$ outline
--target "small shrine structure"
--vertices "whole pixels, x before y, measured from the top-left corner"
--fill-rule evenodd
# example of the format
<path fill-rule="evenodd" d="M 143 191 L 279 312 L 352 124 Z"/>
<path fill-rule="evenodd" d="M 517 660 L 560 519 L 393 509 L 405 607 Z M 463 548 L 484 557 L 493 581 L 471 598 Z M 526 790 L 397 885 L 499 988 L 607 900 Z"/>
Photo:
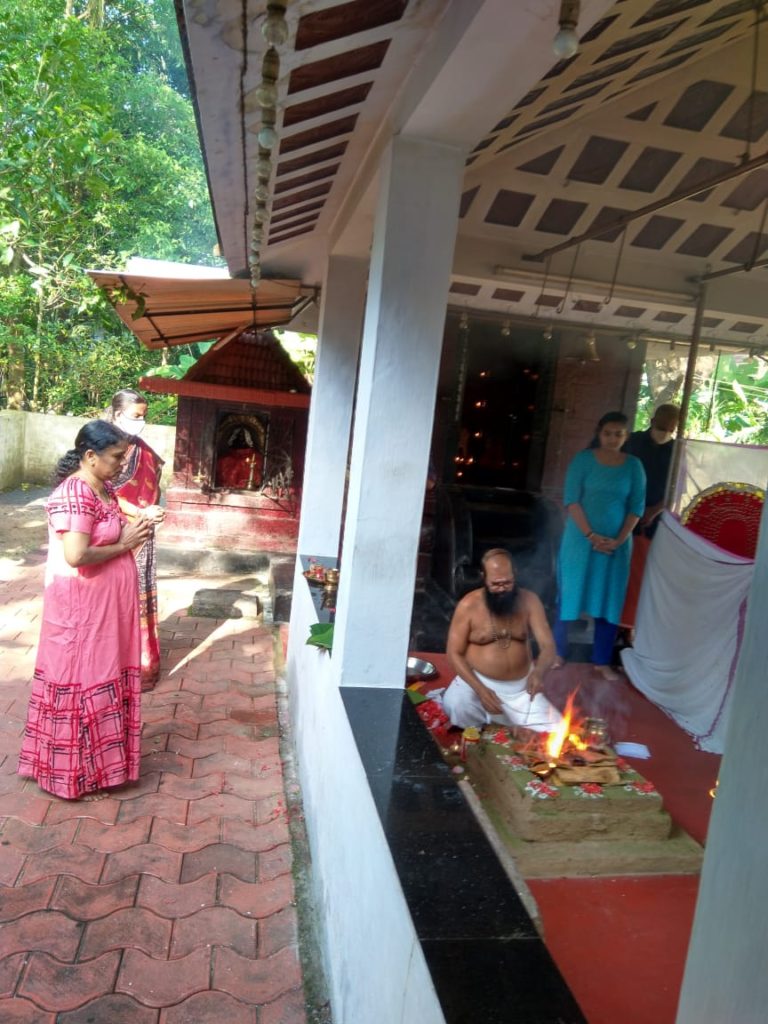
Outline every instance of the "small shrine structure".
<path fill-rule="evenodd" d="M 210 349 L 180 381 L 157 377 L 143 378 L 140 386 L 146 391 L 179 394 L 173 475 L 166 496 L 167 509 L 163 543 L 228 549 L 246 549 L 271 553 L 295 552 L 311 387 L 271 332 L 248 328 Z"/>

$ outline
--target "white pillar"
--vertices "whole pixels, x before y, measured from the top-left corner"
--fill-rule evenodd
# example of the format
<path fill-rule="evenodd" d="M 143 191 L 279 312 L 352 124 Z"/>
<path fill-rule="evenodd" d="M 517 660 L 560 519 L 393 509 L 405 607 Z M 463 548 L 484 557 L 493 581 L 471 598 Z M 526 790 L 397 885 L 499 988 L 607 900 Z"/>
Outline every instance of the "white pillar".
<path fill-rule="evenodd" d="M 322 291 L 322 301 L 314 382 L 309 418 L 298 547 L 299 552 L 305 555 L 336 557 L 338 551 L 358 355 L 362 331 L 368 268 L 367 262 L 349 257 L 330 256 Z"/>
<path fill-rule="evenodd" d="M 464 153 L 456 148 L 415 139 L 395 137 L 382 162 L 358 387 L 333 656 L 341 685 L 402 687 L 403 683 L 437 381 L 464 165 Z"/>
<path fill-rule="evenodd" d="M 768 728 L 768 631 L 764 625 L 768 602 L 768 503 L 764 508 L 743 644 L 736 674 L 724 755 L 708 834 L 699 894 L 676 1024 L 761 1024 L 768 1019 L 768 971 L 766 960 L 768 945 L 768 814 L 765 807 L 768 790 L 768 758 L 765 751 Z"/>

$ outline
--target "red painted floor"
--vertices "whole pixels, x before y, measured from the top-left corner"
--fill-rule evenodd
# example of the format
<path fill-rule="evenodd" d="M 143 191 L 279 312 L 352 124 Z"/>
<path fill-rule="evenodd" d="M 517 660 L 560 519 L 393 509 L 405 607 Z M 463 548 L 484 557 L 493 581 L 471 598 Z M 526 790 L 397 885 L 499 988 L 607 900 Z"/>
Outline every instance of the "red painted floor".
<path fill-rule="evenodd" d="M 540 909 L 547 945 L 591 1024 L 673 1024 L 698 889 L 698 878 L 689 876 L 645 876 L 589 879 L 528 880 L 528 884 Z M 651 751 L 651 759 L 633 762 L 633 766 L 657 786 L 673 819 L 700 843 L 705 841 L 712 801 L 709 791 L 716 781 L 720 757 L 696 750 L 690 737 L 624 680 L 616 684 L 594 679 L 588 665 L 571 664 L 548 675 L 547 692 L 560 707 L 571 690 L 578 687 L 577 701 L 586 713 L 608 719 L 613 739 L 645 743 Z M 453 676 L 446 655 L 423 653 L 441 673 L 433 686 L 447 686 Z"/>
<path fill-rule="evenodd" d="M 191 619 L 184 610 L 198 586 L 211 587 L 212 580 L 160 581 L 164 675 L 154 691 L 142 697 L 142 764 L 140 781 L 97 803 L 51 800 L 15 770 L 37 640 L 43 583 L 39 557 L 10 568 L 0 588 L 0 642 L 4 653 L 0 685 L 0 1021 L 33 1024 L 201 1024 L 306 1024 L 298 949 L 287 803 L 279 749 L 272 633 L 249 620 Z"/>

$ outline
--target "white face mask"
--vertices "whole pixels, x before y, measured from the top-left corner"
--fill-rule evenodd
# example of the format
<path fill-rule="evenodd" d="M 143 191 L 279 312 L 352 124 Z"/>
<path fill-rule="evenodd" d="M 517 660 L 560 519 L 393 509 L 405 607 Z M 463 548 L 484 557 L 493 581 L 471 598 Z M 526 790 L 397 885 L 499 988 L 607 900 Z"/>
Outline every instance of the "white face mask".
<path fill-rule="evenodd" d="M 129 435 L 139 435 L 143 430 L 145 426 L 145 418 L 139 418 L 133 419 L 120 416 L 116 418 L 116 425 L 124 432 Z"/>

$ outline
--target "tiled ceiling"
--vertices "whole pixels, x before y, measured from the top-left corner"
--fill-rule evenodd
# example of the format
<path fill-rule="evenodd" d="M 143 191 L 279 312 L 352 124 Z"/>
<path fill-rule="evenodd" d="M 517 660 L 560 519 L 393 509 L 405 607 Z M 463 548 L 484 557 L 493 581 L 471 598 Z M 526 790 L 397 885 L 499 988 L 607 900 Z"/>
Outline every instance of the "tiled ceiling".
<path fill-rule="evenodd" d="M 551 67 L 480 140 L 468 158 L 456 253 L 465 239 L 498 252 L 506 246 L 505 266 L 520 273 L 505 286 L 491 270 L 484 276 L 456 274 L 452 300 L 473 307 L 561 315 L 633 328 L 651 323 L 684 334 L 692 327 L 694 285 L 680 285 L 711 268 L 719 270 L 762 258 L 768 250 L 762 213 L 768 196 L 768 164 L 708 189 L 705 183 L 768 149 L 768 29 L 762 28 L 756 92 L 751 93 L 754 0 L 617 0 L 582 37 L 578 55 Z M 263 260 L 275 265 L 328 236 L 343 210 L 372 144 L 419 54 L 451 3 L 447 0 L 305 0 L 288 6 L 293 49 L 282 58 L 278 128 L 280 140 L 272 186 L 272 212 Z M 249 60 L 240 119 L 245 168 L 242 178 L 211 175 L 215 206 L 241 227 L 223 242 L 231 271 L 245 271 L 250 230 L 247 196 L 253 186 L 259 112 L 250 98 L 258 82 L 259 60 Z M 632 301 L 627 288 L 609 296 L 608 282 L 638 282 L 648 268 L 669 268 L 682 303 Z M 733 324 L 760 324 L 759 316 L 724 316 L 713 310 L 709 329 L 744 337 L 750 332 Z M 545 284 L 545 251 L 595 227 L 604 229 L 600 236 L 552 257 Z M 197 93 L 205 134 L 223 100 L 208 96 L 198 80 Z M 229 31 L 236 49 L 242 24 L 235 0 L 218 0 L 232 16 Z M 617 221 L 650 204 L 659 205 L 623 230 Z M 662 201 L 674 193 L 699 189 L 694 195 L 666 207 Z M 601 278 L 604 287 L 576 286 L 581 278 Z M 221 137 L 221 153 L 231 152 L 234 141 Z M 218 142 L 209 128 L 208 158 Z M 238 166 L 221 155 L 219 167 Z"/>

